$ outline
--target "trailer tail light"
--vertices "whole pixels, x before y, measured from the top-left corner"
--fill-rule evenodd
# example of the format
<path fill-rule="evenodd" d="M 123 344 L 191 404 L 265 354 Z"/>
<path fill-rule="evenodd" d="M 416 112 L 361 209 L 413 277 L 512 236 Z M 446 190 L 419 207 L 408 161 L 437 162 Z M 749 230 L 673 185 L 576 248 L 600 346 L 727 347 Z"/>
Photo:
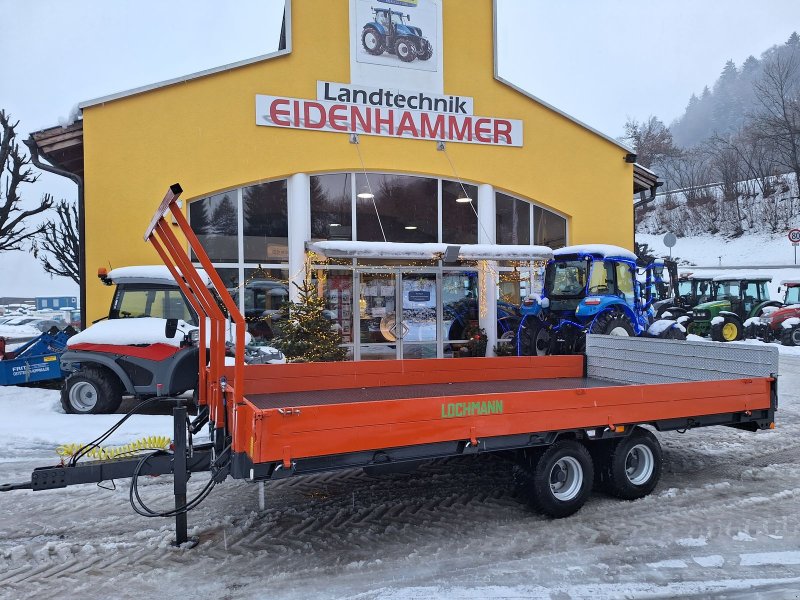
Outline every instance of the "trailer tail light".
<path fill-rule="evenodd" d="M 776 427 L 774 422 L 771 422 L 769 425 L 769 429 L 775 429 Z"/>

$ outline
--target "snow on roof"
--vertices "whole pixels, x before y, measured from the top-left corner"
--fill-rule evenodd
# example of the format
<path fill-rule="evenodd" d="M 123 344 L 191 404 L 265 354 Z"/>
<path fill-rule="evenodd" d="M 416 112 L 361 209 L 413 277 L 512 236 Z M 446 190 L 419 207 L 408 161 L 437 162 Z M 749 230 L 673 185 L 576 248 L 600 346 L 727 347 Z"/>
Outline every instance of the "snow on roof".
<path fill-rule="evenodd" d="M 738 272 L 734 272 L 734 273 L 718 275 L 712 278 L 715 282 L 747 280 L 771 282 L 773 278 L 756 273 Z"/>
<path fill-rule="evenodd" d="M 543 246 L 474 244 L 463 245 L 438 243 L 404 243 L 382 242 L 324 241 L 308 243 L 308 250 L 329 258 L 372 258 L 432 260 L 445 253 L 449 245 L 459 248 L 458 258 L 462 260 L 548 260 L 553 254 L 550 248 Z"/>
<path fill-rule="evenodd" d="M 165 334 L 166 320 L 152 317 L 141 317 L 143 318 L 111 319 L 99 322 L 71 337 L 67 342 L 67 346 L 85 343 L 119 345 L 134 345 L 162 343 L 179 347 L 185 335 L 181 334 L 196 328 L 196 327 L 182 320 L 178 320 L 178 332 L 174 338 L 167 338 Z"/>
<path fill-rule="evenodd" d="M 174 284 L 175 280 L 167 267 L 163 265 L 147 265 L 143 266 L 133 266 L 117 268 L 112 270 L 107 277 L 116 284 L 125 283 L 129 284 L 138 283 L 157 283 Z M 203 269 L 197 269 L 206 286 L 211 286 L 211 280 Z"/>
<path fill-rule="evenodd" d="M 554 251 L 554 256 L 558 257 L 562 256 L 578 254 L 593 255 L 605 258 L 621 258 L 626 260 L 637 261 L 637 256 L 632 252 L 624 248 L 612 245 L 602 244 L 589 244 L 585 245 L 577 245 L 561 248 Z"/>

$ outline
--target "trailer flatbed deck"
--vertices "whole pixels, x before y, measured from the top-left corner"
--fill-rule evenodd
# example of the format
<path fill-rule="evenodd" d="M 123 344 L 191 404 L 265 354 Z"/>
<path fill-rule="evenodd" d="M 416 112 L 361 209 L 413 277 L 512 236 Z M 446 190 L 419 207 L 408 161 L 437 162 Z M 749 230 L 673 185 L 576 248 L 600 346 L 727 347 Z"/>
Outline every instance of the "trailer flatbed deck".
<path fill-rule="evenodd" d="M 512 381 L 480 381 L 399 386 L 350 388 L 338 390 L 325 390 L 249 395 L 245 397 L 259 409 L 279 408 L 289 406 L 296 407 L 392 400 L 483 395 L 492 396 L 499 393 L 592 388 L 618 385 L 605 380 L 588 378 L 540 379 L 528 379 Z"/>

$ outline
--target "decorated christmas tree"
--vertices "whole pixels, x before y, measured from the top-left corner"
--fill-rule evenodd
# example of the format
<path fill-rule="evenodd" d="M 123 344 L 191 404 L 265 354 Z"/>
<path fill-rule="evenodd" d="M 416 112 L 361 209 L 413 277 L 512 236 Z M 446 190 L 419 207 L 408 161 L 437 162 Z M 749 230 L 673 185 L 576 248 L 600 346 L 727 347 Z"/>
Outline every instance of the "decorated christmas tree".
<path fill-rule="evenodd" d="M 342 346 L 341 332 L 336 328 L 336 324 L 325 316 L 325 299 L 319 295 L 316 287 L 306 280 L 302 285 L 294 284 L 300 292 L 299 302 L 288 302 L 282 306 L 278 321 L 279 333 L 270 343 L 282 351 L 289 362 L 330 362 L 346 360 L 347 352 Z"/>

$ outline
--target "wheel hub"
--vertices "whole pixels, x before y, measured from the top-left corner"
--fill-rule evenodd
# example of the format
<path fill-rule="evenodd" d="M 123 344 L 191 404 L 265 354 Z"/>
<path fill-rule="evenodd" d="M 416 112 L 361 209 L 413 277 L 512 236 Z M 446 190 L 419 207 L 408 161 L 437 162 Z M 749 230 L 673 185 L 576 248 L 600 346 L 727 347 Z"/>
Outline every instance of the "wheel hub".
<path fill-rule="evenodd" d="M 578 496 L 583 483 L 583 470 L 578 460 L 570 456 L 566 456 L 557 461 L 554 465 L 551 470 L 549 479 L 551 492 L 556 499 L 564 502 L 569 501 Z"/>
<path fill-rule="evenodd" d="M 81 412 L 86 412 L 91 410 L 97 404 L 97 392 L 92 384 L 83 381 L 75 384 L 70 388 L 69 395 L 70 402 L 73 407 Z"/>
<path fill-rule="evenodd" d="M 722 332 L 723 339 L 726 341 L 734 341 L 738 336 L 738 328 L 735 323 L 727 323 L 723 325 Z"/>
<path fill-rule="evenodd" d="M 625 466 L 626 476 L 629 481 L 634 485 L 642 485 L 648 481 L 652 476 L 655 465 L 655 460 L 652 452 L 650 448 L 643 444 L 637 444 L 629 450 L 626 456 Z"/>

